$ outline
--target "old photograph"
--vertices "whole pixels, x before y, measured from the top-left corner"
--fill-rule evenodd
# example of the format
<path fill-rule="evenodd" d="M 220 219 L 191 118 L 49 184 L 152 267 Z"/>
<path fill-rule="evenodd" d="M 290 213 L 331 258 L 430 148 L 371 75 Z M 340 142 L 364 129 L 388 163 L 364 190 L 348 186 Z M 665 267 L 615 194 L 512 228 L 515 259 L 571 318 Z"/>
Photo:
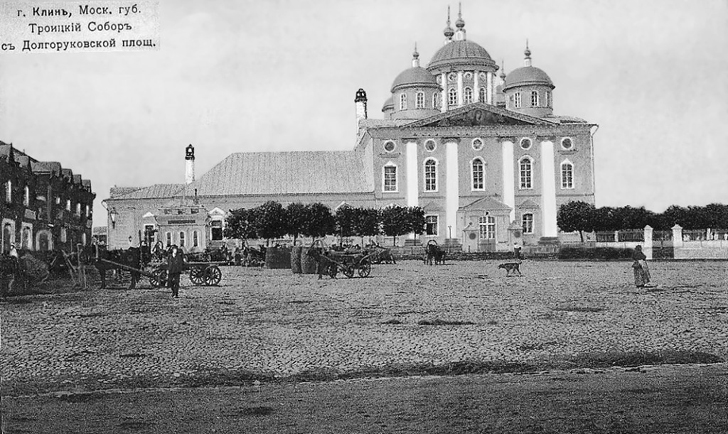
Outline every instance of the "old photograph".
<path fill-rule="evenodd" d="M 728 433 L 728 149 L 725 123 L 728 116 L 727 1 L 641 0 L 637 1 L 527 0 L 500 2 L 300 0 L 194 2 L 190 0 L 2 0 L 0 14 L 0 432 L 9 433 Z"/>

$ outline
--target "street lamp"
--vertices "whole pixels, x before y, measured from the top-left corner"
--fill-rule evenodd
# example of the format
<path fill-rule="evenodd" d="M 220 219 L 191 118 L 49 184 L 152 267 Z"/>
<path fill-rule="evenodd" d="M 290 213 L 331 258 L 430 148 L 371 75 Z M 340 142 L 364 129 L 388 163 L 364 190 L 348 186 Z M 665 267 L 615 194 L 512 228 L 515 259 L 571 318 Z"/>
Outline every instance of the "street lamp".
<path fill-rule="evenodd" d="M 109 212 L 109 216 L 112 224 L 112 228 L 116 227 L 115 226 L 116 219 L 117 215 L 115 208 L 112 208 Z"/>

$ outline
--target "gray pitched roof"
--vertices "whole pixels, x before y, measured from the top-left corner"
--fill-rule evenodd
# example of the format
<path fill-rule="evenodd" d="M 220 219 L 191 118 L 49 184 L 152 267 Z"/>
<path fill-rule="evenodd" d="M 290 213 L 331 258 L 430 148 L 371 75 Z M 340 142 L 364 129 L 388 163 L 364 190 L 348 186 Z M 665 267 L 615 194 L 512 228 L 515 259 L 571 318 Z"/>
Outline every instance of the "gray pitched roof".
<path fill-rule="evenodd" d="M 243 195 L 310 194 L 327 193 L 359 193 L 374 192 L 374 182 L 372 172 L 365 164 L 363 153 L 352 151 L 299 151 L 295 152 L 267 152 L 235 153 L 228 156 L 200 178 L 187 186 L 186 196 L 194 196 L 196 188 L 198 196 Z"/>
<path fill-rule="evenodd" d="M 154 184 L 154 185 L 142 188 L 126 187 L 115 187 L 111 189 L 111 199 L 141 199 L 164 198 L 169 198 L 181 194 L 185 184 Z"/>

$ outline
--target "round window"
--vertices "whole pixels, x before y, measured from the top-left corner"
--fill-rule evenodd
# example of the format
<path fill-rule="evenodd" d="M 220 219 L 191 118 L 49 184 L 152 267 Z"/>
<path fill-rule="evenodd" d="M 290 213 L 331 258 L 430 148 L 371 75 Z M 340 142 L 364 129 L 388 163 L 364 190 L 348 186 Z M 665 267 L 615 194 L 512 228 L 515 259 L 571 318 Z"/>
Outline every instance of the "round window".
<path fill-rule="evenodd" d="M 483 148 L 484 142 L 479 138 L 477 138 L 472 141 L 472 148 L 477 151 L 481 150 Z"/>
<path fill-rule="evenodd" d="M 482 72 L 480 72 L 479 75 L 480 79 L 485 80 L 486 78 L 486 73 Z"/>
<path fill-rule="evenodd" d="M 395 143 L 392 141 L 386 141 L 384 145 L 384 150 L 387 152 L 391 152 L 395 150 Z"/>
<path fill-rule="evenodd" d="M 464 78 L 468 80 L 472 79 L 473 74 L 471 72 L 467 72 L 464 74 Z"/>
<path fill-rule="evenodd" d="M 565 138 L 563 138 L 561 142 L 562 148 L 567 149 L 572 149 L 573 145 L 572 139 L 567 137 Z"/>
<path fill-rule="evenodd" d="M 424 146 L 427 151 L 431 152 L 435 150 L 436 148 L 436 142 L 433 140 L 431 139 L 426 141 Z"/>
<path fill-rule="evenodd" d="M 450 73 L 448 76 L 448 80 L 452 82 L 456 80 L 457 76 L 455 73 Z"/>
<path fill-rule="evenodd" d="M 530 138 L 524 138 L 520 140 L 520 145 L 522 149 L 530 149 L 532 145 L 532 142 Z"/>

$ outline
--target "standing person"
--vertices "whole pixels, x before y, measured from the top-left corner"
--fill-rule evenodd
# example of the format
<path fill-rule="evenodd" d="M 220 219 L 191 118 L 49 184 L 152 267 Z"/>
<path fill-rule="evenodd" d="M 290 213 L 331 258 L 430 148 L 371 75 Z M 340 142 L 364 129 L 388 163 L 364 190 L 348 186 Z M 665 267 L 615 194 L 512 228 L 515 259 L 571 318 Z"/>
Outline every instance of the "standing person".
<path fill-rule="evenodd" d="M 133 247 L 134 243 L 133 245 L 133 237 L 131 236 L 129 236 L 128 241 L 128 248 L 129 248 Z"/>
<path fill-rule="evenodd" d="M 183 255 L 176 245 L 172 245 L 170 254 L 168 257 L 168 278 L 173 297 L 178 298 L 180 275 L 184 267 Z"/>
<path fill-rule="evenodd" d="M 634 272 L 635 283 L 637 288 L 642 288 L 649 284 L 650 280 L 650 274 L 645 255 L 642 251 L 641 245 L 637 245 L 634 250 L 632 257 L 634 261 L 632 265 Z"/>
<path fill-rule="evenodd" d="M 514 259 L 518 261 L 519 261 L 522 259 L 521 252 L 521 246 L 517 243 L 519 242 L 514 242 L 513 246 L 514 252 Z"/>

